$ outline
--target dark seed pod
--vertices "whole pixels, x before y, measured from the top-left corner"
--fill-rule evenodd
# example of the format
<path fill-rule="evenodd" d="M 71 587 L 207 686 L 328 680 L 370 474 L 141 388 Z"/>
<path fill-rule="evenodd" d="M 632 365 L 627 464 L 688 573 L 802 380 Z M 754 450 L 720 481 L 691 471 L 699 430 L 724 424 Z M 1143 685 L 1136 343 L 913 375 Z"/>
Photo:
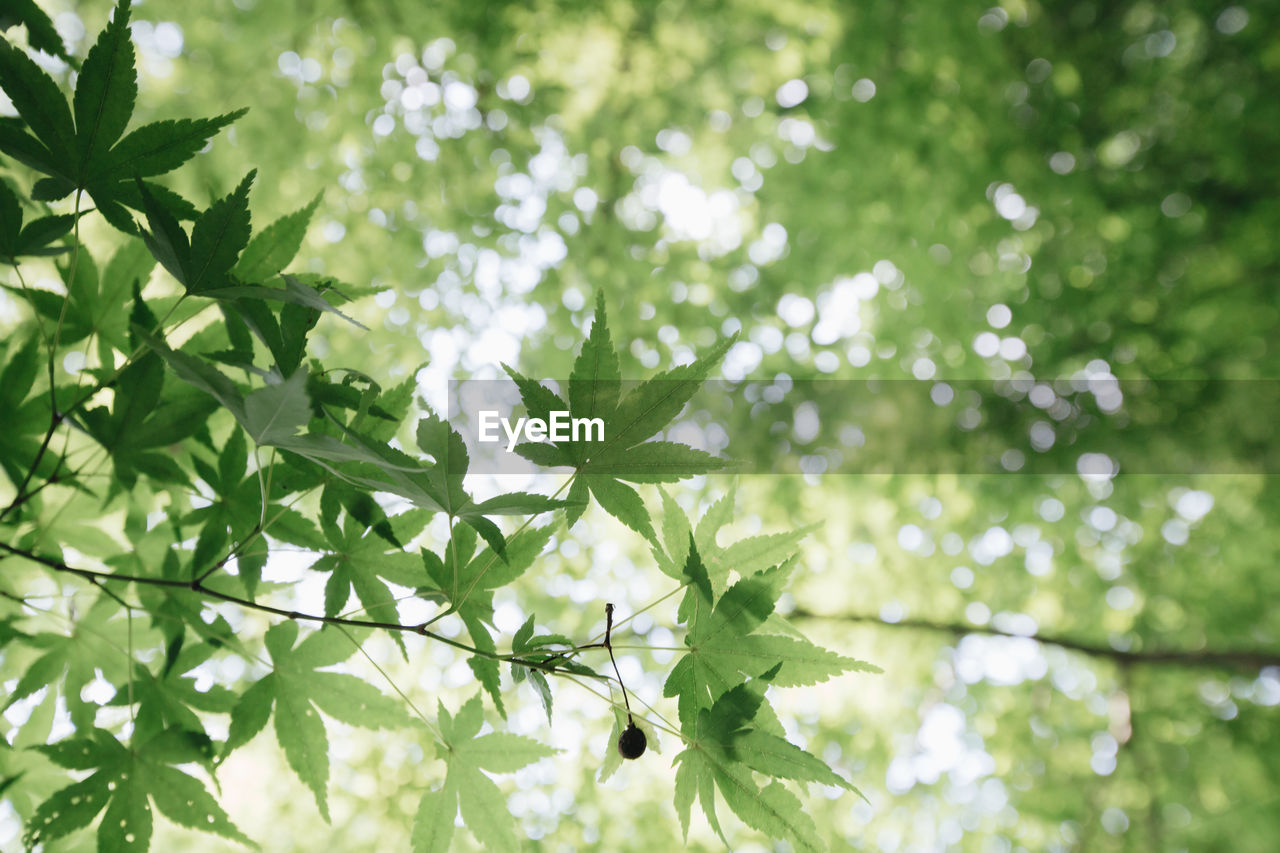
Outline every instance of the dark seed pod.
<path fill-rule="evenodd" d="M 617 746 L 618 752 L 626 759 L 634 760 L 638 758 L 645 752 L 647 741 L 645 733 L 633 723 L 629 723 L 618 739 Z"/>

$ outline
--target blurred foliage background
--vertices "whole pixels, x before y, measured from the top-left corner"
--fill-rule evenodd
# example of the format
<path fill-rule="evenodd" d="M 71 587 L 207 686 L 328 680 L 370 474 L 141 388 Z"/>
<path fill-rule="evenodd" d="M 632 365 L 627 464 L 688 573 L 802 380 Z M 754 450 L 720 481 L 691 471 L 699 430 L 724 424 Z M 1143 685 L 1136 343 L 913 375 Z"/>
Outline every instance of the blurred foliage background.
<path fill-rule="evenodd" d="M 718 333 L 742 332 L 723 369 L 729 383 L 802 379 L 990 380 L 991 398 L 921 405 L 981 419 L 997 398 L 1022 415 L 987 424 L 1021 458 L 1062 453 L 1054 471 L 978 475 L 946 471 L 742 476 L 738 501 L 742 532 L 824 522 L 802 553 L 806 571 L 788 606 L 816 642 L 886 669 L 780 697 L 791 735 L 851 778 L 868 800 L 815 789 L 809 807 L 834 850 L 1272 850 L 1280 848 L 1280 492 L 1268 463 L 1274 410 L 1261 405 L 1280 373 L 1277 228 L 1280 224 L 1280 5 L 1273 2 L 883 2 L 413 2 L 409 0 L 146 0 L 133 13 L 142 85 L 137 120 L 251 109 L 175 187 L 201 204 L 256 165 L 255 222 L 266 223 L 324 193 L 305 251 L 310 268 L 381 292 L 355 308 L 369 335 L 322 325 L 318 346 L 382 378 L 418 373 L 423 395 L 444 406 L 448 379 L 499 377 L 503 361 L 539 377 L 567 376 L 575 337 L 603 289 L 629 376 L 688 361 Z M 561 684 L 551 730 L 532 692 L 522 692 L 511 725 L 565 751 L 505 782 L 533 850 L 677 849 L 669 749 L 596 783 L 612 718 L 600 700 Z M 326 828 L 267 738 L 227 764 L 221 776 L 226 810 L 265 849 L 403 849 L 417 800 L 443 769 L 391 738 L 352 731 L 335 745 L 334 825 Z M 555 632 L 582 637 L 601 627 L 600 599 L 634 611 L 666 591 L 641 541 L 600 513 L 590 513 L 559 546 L 562 558 L 505 603 L 511 631 L 532 611 Z M 1153 382 L 1214 425 L 1215 465 L 1198 466 L 1126 404 L 1104 405 L 1093 420 L 1129 423 L 1112 455 L 1147 454 L 1143 475 L 1078 475 L 1051 405 L 1028 392 L 1038 384 L 1107 378 Z M 837 400 L 814 427 L 798 406 L 717 408 L 728 454 L 747 459 L 815 455 L 821 445 L 856 445 Z M 453 706 L 474 690 L 466 665 L 441 647 L 397 669 L 392 649 L 370 644 L 411 692 Z M 652 702 L 671 662 L 672 607 L 640 620 L 620 665 Z M 41 0 L 75 54 L 106 20 L 109 3 Z M 678 494 L 691 509 L 729 484 L 714 477 Z M 183 849 L 224 849 L 225 841 L 174 833 Z M 16 850 L 17 822 L 0 814 L 0 844 Z M 720 848 L 698 817 L 689 845 Z M 741 830 L 734 849 L 765 849 Z"/>

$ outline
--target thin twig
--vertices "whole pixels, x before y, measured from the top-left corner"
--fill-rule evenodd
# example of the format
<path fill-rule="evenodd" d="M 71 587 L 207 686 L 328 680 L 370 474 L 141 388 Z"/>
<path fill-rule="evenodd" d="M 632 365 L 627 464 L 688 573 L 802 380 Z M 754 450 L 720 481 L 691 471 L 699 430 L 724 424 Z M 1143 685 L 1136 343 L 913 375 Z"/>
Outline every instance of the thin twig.
<path fill-rule="evenodd" d="M 40 564 L 53 570 L 73 574 L 91 581 L 120 581 L 188 591 L 202 597 L 228 602 L 244 608 L 280 616 L 297 621 L 307 621 L 331 625 L 395 631 L 420 635 L 477 656 L 521 665 L 549 673 L 561 672 L 557 668 L 542 661 L 509 658 L 496 652 L 476 648 L 429 630 L 425 626 L 383 621 L 333 617 L 277 607 L 216 590 L 194 581 L 123 574 L 114 574 L 70 566 L 60 561 L 0 542 L 0 549 Z"/>
<path fill-rule="evenodd" d="M 612 603 L 606 603 L 606 628 L 605 637 L 602 644 L 608 653 L 623 695 L 628 717 L 628 724 L 633 726 L 633 721 L 627 691 L 614 657 L 611 642 L 614 606 Z"/>
<path fill-rule="evenodd" d="M 364 658 L 381 674 L 384 679 L 431 731 L 443 741 L 443 735 L 427 717 L 403 691 L 385 670 L 370 656 L 361 643 L 344 628 L 340 626 L 334 626 L 348 638 Z"/>

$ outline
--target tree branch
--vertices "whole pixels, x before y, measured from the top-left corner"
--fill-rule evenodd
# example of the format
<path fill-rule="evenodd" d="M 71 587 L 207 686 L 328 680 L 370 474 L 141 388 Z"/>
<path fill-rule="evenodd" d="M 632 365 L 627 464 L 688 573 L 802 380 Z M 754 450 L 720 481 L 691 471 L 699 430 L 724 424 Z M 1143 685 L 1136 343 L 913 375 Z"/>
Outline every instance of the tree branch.
<path fill-rule="evenodd" d="M 981 635 L 1031 639 L 1043 645 L 1050 645 L 1087 655 L 1110 660 L 1122 666 L 1137 665 L 1168 665 L 1190 667 L 1260 669 L 1266 667 L 1280 667 L 1280 653 L 1264 650 L 1234 649 L 1223 650 L 1211 649 L 1192 650 L 1158 649 L 1139 651 L 1126 651 L 1106 646 L 1092 644 L 1066 637 L 1046 634 L 1023 635 L 984 626 L 919 619 L 904 619 L 894 622 L 873 615 L 861 614 L 820 614 L 800 608 L 792 612 L 792 618 L 839 621 L 944 633 L 959 637 L 976 634 Z"/>
<path fill-rule="evenodd" d="M 444 643 L 467 653 L 503 662 L 518 664 L 553 674 L 561 674 L 563 671 L 543 661 L 530 660 L 479 649 L 429 630 L 426 624 L 408 624 L 313 614 L 277 607 L 216 590 L 203 585 L 200 580 L 187 581 L 176 579 L 110 573 L 70 566 L 61 561 L 0 542 L 0 549 L 12 555 L 30 560 L 53 570 L 79 576 L 100 587 L 107 581 L 119 581 L 188 591 L 200 596 L 234 604 L 244 608 L 280 616 L 293 620 L 308 621 L 331 625 L 411 633 Z M 607 681 L 607 676 L 597 676 Z"/>

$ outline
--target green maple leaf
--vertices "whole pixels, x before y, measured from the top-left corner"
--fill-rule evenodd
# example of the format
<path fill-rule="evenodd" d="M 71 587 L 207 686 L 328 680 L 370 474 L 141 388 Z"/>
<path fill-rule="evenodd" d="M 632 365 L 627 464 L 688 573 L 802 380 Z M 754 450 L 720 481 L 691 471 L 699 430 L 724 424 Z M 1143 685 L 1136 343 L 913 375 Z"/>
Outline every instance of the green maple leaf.
<path fill-rule="evenodd" d="M 778 634 L 779 624 L 770 622 L 776 603 L 792 571 L 793 560 L 744 576 L 717 596 L 699 551 L 696 535 L 672 519 L 665 527 L 669 538 L 683 532 L 688 538 L 682 577 L 689 587 L 679 613 L 689 627 L 685 642 L 689 650 L 669 673 L 663 695 L 678 697 L 679 718 L 688 748 L 678 756 L 675 802 L 687 834 L 690 805 L 699 798 L 711 826 L 722 834 L 714 808 L 714 792 L 718 789 L 732 810 L 749 826 L 777 837 L 789 838 L 801 849 L 821 849 L 813 824 L 792 792 L 776 781 L 760 789 L 752 774 L 852 788 L 821 761 L 785 740 L 782 728 L 763 694 L 768 683 L 780 687 L 816 683 L 847 670 L 879 671 L 874 667 L 813 645 L 788 626 L 789 634 Z"/>
<path fill-rule="evenodd" d="M 7 45 L 0 49 L 0 84 L 14 101 L 35 138 L 14 129 L 0 135 L 0 150 L 51 176 L 37 186 L 37 194 L 47 200 L 62 197 L 73 189 L 87 189 L 108 219 L 119 225 L 121 201 L 136 207 L 135 199 L 124 183 L 135 175 L 146 177 L 170 171 L 194 155 L 217 130 L 234 120 L 239 114 L 191 122 L 159 122 L 142 127 L 121 139 L 131 117 L 137 90 L 134 54 L 128 33 L 129 1 L 123 1 L 91 50 L 81 70 L 73 102 L 74 118 L 49 76 L 17 50 Z"/>
<path fill-rule="evenodd" d="M 310 205 L 273 223 L 250 240 L 250 216 L 248 208 L 248 189 L 253 177 L 252 171 L 233 193 L 215 202 L 197 218 L 189 236 L 160 198 L 140 183 L 137 188 L 151 229 L 142 231 L 143 240 L 158 260 L 191 293 L 221 301 L 228 314 L 228 327 L 242 328 L 257 336 L 272 354 L 282 375 L 293 375 L 304 357 L 306 337 L 323 312 L 333 313 L 360 328 L 366 328 L 334 306 L 327 294 L 338 292 L 326 283 L 316 288 L 295 275 L 281 274 L 281 286 L 264 284 L 282 270 L 298 252 L 307 224 L 319 201 L 319 195 Z M 267 303 L 280 303 L 278 311 Z"/>
<path fill-rule="evenodd" d="M 229 713 L 233 708 L 237 697 L 233 691 L 216 683 L 203 690 L 196 690 L 197 676 L 188 674 L 197 667 L 209 660 L 216 652 L 221 643 L 203 642 L 172 649 L 160 674 L 154 675 L 143 664 L 135 664 L 134 692 L 140 707 L 137 726 L 141 731 L 150 712 L 149 706 L 154 707 L 155 713 L 165 726 L 177 727 L 204 735 L 206 730 L 193 709 L 209 713 Z M 118 690 L 116 699 L 127 701 L 128 691 Z"/>
<path fill-rule="evenodd" d="M 291 768 L 313 792 L 320 813 L 328 823 L 327 784 L 329 776 L 328 739 L 320 713 L 349 724 L 372 729 L 401 727 L 411 722 L 401 705 L 355 676 L 320 669 L 346 661 L 357 648 L 341 631 L 331 629 L 313 632 L 295 646 L 299 628 L 295 622 L 283 622 L 268 629 L 265 639 L 275 670 L 246 690 L 232 711 L 229 732 L 223 756 L 246 743 L 264 728 L 274 709 L 276 737 Z"/>
<path fill-rule="evenodd" d="M 209 119 L 152 122 L 124 135 L 133 113 L 137 90 L 135 55 L 129 36 L 130 0 L 121 0 L 113 15 L 84 60 L 70 107 L 53 79 L 22 51 L 0 40 L 0 85 L 20 113 L 22 124 L 5 120 L 0 127 L 0 152 L 48 176 L 36 183 L 32 197 L 51 202 L 77 190 L 86 191 L 104 217 L 114 226 L 131 234 L 137 230 L 125 207 L 142 210 L 144 201 L 135 180 L 167 173 L 193 157 L 213 135 L 243 114 L 243 110 Z M 145 191 L 164 198 L 169 206 L 188 218 L 194 213 L 184 200 L 156 184 L 145 184 Z M 45 38 L 36 46 L 52 47 Z"/>
<path fill-rule="evenodd" d="M 491 545 L 475 553 L 473 536 L 461 528 L 450 544 L 451 550 L 447 550 L 444 559 L 435 558 L 430 565 L 429 570 L 438 587 L 450 602 L 459 603 L 462 612 L 471 612 L 487 620 L 492 617 L 492 591 L 512 583 L 531 567 L 535 559 L 542 553 L 554 532 L 555 525 L 546 525 L 539 528 L 527 528 L 506 541 L 502 552 L 497 552 Z"/>
<path fill-rule="evenodd" d="M 576 417 L 592 418 L 609 416 L 616 411 L 621 391 L 620 363 L 607 326 L 607 317 L 602 290 L 597 295 L 596 314 L 588 337 L 582 346 L 571 373 L 568 394 L 571 414 Z"/>
<path fill-rule="evenodd" d="M 165 269 L 191 293 L 216 292 L 232 283 L 229 274 L 249 242 L 251 230 L 247 196 L 257 170 L 251 170 L 230 194 L 214 202 L 196 218 L 189 237 L 173 211 L 139 179 L 136 185 L 150 230 L 142 229 L 141 235 L 148 248 Z"/>
<path fill-rule="evenodd" d="M 399 484 L 420 495 L 451 516 L 462 520 L 484 539 L 495 552 L 501 555 L 506 547 L 501 531 L 489 517 L 493 515 L 523 515 L 538 514 L 565 506 L 565 502 L 541 495 L 522 492 L 506 493 L 478 503 L 464 488 L 463 479 L 469 467 L 469 456 L 463 438 L 446 422 L 432 414 L 420 419 L 416 435 L 418 447 L 435 460 L 435 464 L 421 474 L 392 474 Z M 406 492 L 398 492 L 412 499 Z"/>
<path fill-rule="evenodd" d="M 34 0 L 9 0 L 4 10 L 0 12 L 0 29 L 6 30 L 16 25 L 25 24 L 28 34 L 28 41 L 33 48 L 58 57 L 74 67 L 78 66 L 77 61 L 69 55 L 51 19 L 35 4 Z"/>
<path fill-rule="evenodd" d="M 294 373 L 305 357 L 307 336 L 318 322 L 323 313 L 331 313 L 362 329 L 367 328 L 342 312 L 331 303 L 329 295 L 338 292 L 321 281 L 319 288 L 305 283 L 298 277 L 286 273 L 279 276 L 284 286 L 240 284 L 236 270 L 218 276 L 212 285 L 198 290 L 198 296 L 220 300 L 227 318 L 229 330 L 244 330 L 243 339 L 231 354 L 233 365 L 253 361 L 250 333 L 264 344 L 275 360 L 279 373 L 288 376 Z M 255 266 L 271 262 L 270 257 L 253 262 Z M 248 216 L 246 208 L 243 219 L 247 224 Z"/>
<path fill-rule="evenodd" d="M 76 214 L 52 215 L 38 218 L 23 226 L 24 215 L 18 198 L 4 181 L 0 181 L 0 261 L 13 266 L 18 265 L 18 256 L 53 256 L 70 251 L 71 246 L 49 246 L 52 242 L 66 235 L 72 228 L 76 219 Z"/>
<path fill-rule="evenodd" d="M 220 835 L 252 847 L 257 846 L 236 827 L 199 780 L 170 765 L 203 761 L 209 742 L 181 728 L 167 728 L 136 748 L 126 747 L 108 732 L 93 728 L 88 735 L 37 748 L 57 764 L 72 770 L 94 770 L 86 779 L 59 790 L 41 804 L 28 822 L 24 842 L 29 845 L 48 842 L 85 827 L 105 808 L 97 833 L 97 849 L 103 853 L 145 853 L 150 844 L 153 825 L 153 807 L 179 825 Z"/>
<path fill-rule="evenodd" d="M 462 706 L 455 717 L 439 704 L 439 726 L 443 737 L 438 749 L 448 768 L 443 786 L 423 796 L 413 827 L 412 846 L 413 853 L 441 853 L 450 849 L 456 815 L 461 812 L 462 819 L 485 849 L 493 851 L 515 851 L 520 848 L 515 823 L 507 807 L 505 795 L 485 773 L 511 773 L 557 752 L 529 738 L 500 732 L 478 735 L 484 720 L 481 702 L 478 694 Z"/>
<path fill-rule="evenodd" d="M 138 339 L 159 355 L 180 379 L 216 399 L 259 444 L 276 447 L 300 455 L 346 483 L 368 492 L 389 491 L 433 512 L 448 512 L 464 520 L 501 550 L 502 533 L 488 515 L 540 513 L 564 505 L 543 496 L 517 493 L 477 503 L 448 478 L 460 475 L 446 475 L 439 462 L 430 467 L 391 446 L 357 432 L 335 418 L 303 434 L 297 431 L 312 418 L 317 404 L 310 398 L 306 371 L 299 369 L 286 379 L 279 379 L 246 395 L 240 386 L 215 366 L 187 352 L 173 349 L 136 322 L 131 328 Z M 323 430 L 339 432 L 345 441 Z"/>
<path fill-rule="evenodd" d="M 169 448 L 201 429 L 217 406 L 215 401 L 185 385 L 172 386 L 164 397 L 164 369 L 162 360 L 153 353 L 147 353 L 125 367 L 116 380 L 113 407 L 109 414 L 104 407 L 86 410 L 82 417 L 88 431 L 111 455 L 117 477 L 126 488 L 132 488 L 139 473 L 144 473 L 159 481 L 186 484 L 187 476 L 176 463 Z"/>
<path fill-rule="evenodd" d="M 781 687 L 814 684 L 846 671 L 879 671 L 871 665 L 836 654 L 797 637 L 758 631 L 767 623 L 794 567 L 791 561 L 740 579 L 713 602 L 712 587 L 696 546 L 691 541 L 684 571 L 690 586 L 681 610 L 689 625 L 685 643 L 690 649 L 670 672 L 663 691 L 667 697 L 678 696 L 682 729 L 694 729 L 698 713 L 749 676 L 756 676 L 777 667 L 771 683 Z"/>
<path fill-rule="evenodd" d="M 812 818 L 806 813 L 799 798 L 779 782 L 772 782 L 760 789 L 748 767 L 735 762 L 714 746 L 703 746 L 682 752 L 677 758 L 681 768 L 677 771 L 675 800 L 686 836 L 690 809 L 695 797 L 700 799 L 709 822 L 719 835 L 724 836 L 711 804 L 717 788 L 731 809 L 748 825 L 772 837 L 790 839 L 798 850 L 819 851 L 824 849 Z"/>
<path fill-rule="evenodd" d="M 629 484 L 670 482 L 723 468 L 726 462 L 687 445 L 650 439 L 672 422 L 737 338 L 723 339 L 693 363 L 676 367 L 642 383 L 622 398 L 619 361 L 608 330 L 604 301 L 601 293 L 590 334 L 581 349 L 568 382 L 568 404 L 548 388 L 506 367 L 517 386 L 530 417 L 547 419 L 551 410 L 569 411 L 572 418 L 601 419 L 604 431 L 604 440 L 519 444 L 515 452 L 543 466 L 571 466 L 578 472 L 569 495 L 569 524 L 580 516 L 590 495 L 594 497 L 601 507 L 651 541 L 656 537 L 639 493 Z"/>
<path fill-rule="evenodd" d="M 352 519 L 396 548 L 403 548 L 405 543 L 422 531 L 431 517 L 429 512 L 415 511 L 397 516 L 394 522 L 370 494 L 351 488 L 342 482 L 331 482 L 326 485 L 322 494 L 320 520 L 328 542 L 337 542 L 344 536 L 337 524 L 339 513 L 345 509 L 348 519 Z"/>
<path fill-rule="evenodd" d="M 199 291 L 201 296 L 229 301 L 242 311 L 245 304 L 243 300 L 264 300 L 282 303 L 300 317 L 308 318 L 314 315 L 310 312 L 332 313 L 364 331 L 369 329 L 335 307 L 327 294 L 334 294 L 340 302 L 348 301 L 348 297 L 328 280 L 321 277 L 283 273 L 278 277 L 285 287 L 247 284 L 240 284 L 239 265 L 230 272 L 227 283 Z M 255 315 L 246 317 L 254 331 L 269 348 L 276 348 L 280 343 L 272 340 L 258 325 L 259 319 Z M 288 315 L 283 315 L 277 334 L 287 337 L 291 320 Z M 256 237 L 245 249 L 246 254 L 258 242 Z M 296 308 L 307 308 L 309 312 L 297 312 Z"/>
<path fill-rule="evenodd" d="M 345 441 L 323 431 L 298 432 L 312 419 L 318 405 L 310 396 L 307 370 L 298 368 L 286 379 L 274 381 L 245 395 L 239 386 L 215 366 L 186 352 L 173 349 L 141 325 L 131 327 L 137 338 L 161 357 L 180 379 L 206 393 L 228 410 L 256 443 L 297 453 L 350 485 L 367 492 L 384 491 L 396 494 L 431 512 L 445 512 L 471 526 L 499 554 L 505 546 L 501 530 L 489 516 L 537 514 L 561 507 L 566 503 L 541 495 L 518 492 L 505 494 L 483 501 L 475 501 L 461 484 L 469 462 L 461 437 L 446 423 L 430 415 L 419 421 L 418 445 L 435 460 L 429 465 L 369 436 L 356 431 L 335 417 L 320 426 L 339 433 Z M 333 395 L 333 385 L 324 392 Z"/>
<path fill-rule="evenodd" d="M 296 382 L 280 381 L 246 395 L 237 384 L 216 367 L 189 353 L 172 349 L 164 341 L 135 323 L 131 329 L 138 339 L 160 356 L 179 378 L 211 396 L 230 412 L 248 433 L 265 444 L 294 452 L 312 461 L 351 484 L 375 490 L 386 487 L 385 480 L 356 474 L 336 467 L 345 462 L 365 462 L 382 469 L 413 472 L 422 469 L 416 461 L 387 447 L 376 447 L 350 431 L 344 432 L 354 442 L 346 444 L 330 435 L 316 432 L 297 434 L 291 431 L 301 426 L 304 408 L 309 419 L 312 409 L 306 386 L 306 375 Z M 251 413 L 247 400 L 259 391 L 264 392 L 258 395 Z M 384 489 L 401 493 L 392 487 Z"/>
<path fill-rule="evenodd" d="M 505 710 L 501 692 L 499 661 L 489 655 L 498 650 L 489 628 L 494 623 L 493 591 L 512 582 L 525 572 L 542 552 L 554 531 L 554 525 L 526 529 L 513 536 L 499 553 L 490 545 L 476 553 L 476 534 L 471 527 L 456 524 L 443 559 L 432 552 L 424 551 L 422 556 L 433 584 L 418 591 L 426 598 L 452 604 L 465 625 L 475 647 L 486 654 L 472 655 L 467 662 L 491 698 L 496 709 L 505 717 Z M 549 688 L 544 697 L 544 705 L 549 703 Z"/>
<path fill-rule="evenodd" d="M 799 850 L 821 850 L 824 846 L 817 835 L 815 823 L 804 810 L 799 799 L 781 783 L 773 780 L 762 788 L 756 783 L 755 774 L 855 789 L 819 759 L 774 733 L 770 716 L 763 725 L 752 725 L 767 706 L 763 692 L 778 670 L 776 666 L 769 671 L 722 694 L 714 703 L 699 710 L 695 736 L 687 738 L 686 749 L 676 757 L 675 803 L 686 838 L 693 801 L 699 800 L 710 825 L 724 838 L 715 810 L 714 793 L 717 789 L 727 804 L 747 825 L 776 838 L 789 838 Z"/>
<path fill-rule="evenodd" d="M 22 289 L 0 284 L 13 295 L 27 301 L 37 313 L 55 323 L 62 320 L 60 340 L 71 344 L 97 332 L 105 343 L 122 352 L 129 352 L 134 348 L 129 339 L 128 328 L 132 318 L 128 305 L 149 275 L 156 262 L 141 241 L 129 240 L 116 251 L 101 274 L 85 246 L 81 245 L 73 277 L 69 265 L 57 267 L 67 289 L 66 297 L 41 289 Z M 7 249 L 3 248 L 4 238 L 0 236 L 0 262 L 9 262 L 4 253 L 11 250 L 17 254 L 60 254 L 66 249 L 58 247 L 27 251 L 26 245 L 53 237 L 46 221 L 59 217 L 47 217 L 25 225 Z M 3 206 L 3 184 L 0 182 L 0 207 Z"/>
<path fill-rule="evenodd" d="M 265 481 L 272 484 L 267 500 L 280 499 L 287 491 L 276 486 L 285 477 L 283 470 L 288 466 L 279 462 L 247 475 L 248 449 L 245 431 L 234 427 L 218 456 L 216 467 L 193 453 L 192 464 L 202 480 L 212 489 L 214 496 L 209 505 L 195 509 L 180 519 L 182 525 L 200 525 L 199 534 L 187 577 L 199 577 L 219 559 L 226 555 L 228 542 L 244 543 L 265 517 L 265 529 L 273 539 L 307 549 L 322 550 L 325 542 L 310 520 L 290 508 L 273 502 L 263 507 L 262 487 Z M 267 548 L 264 540 L 256 547 L 238 550 L 235 556 L 237 574 L 251 598 L 255 594 L 267 556 Z"/>
<path fill-rule="evenodd" d="M 781 533 L 756 535 L 722 546 L 717 541 L 719 531 L 733 519 L 736 491 L 735 485 L 707 510 L 694 529 L 680 505 L 664 491 L 660 490 L 663 505 L 662 548 L 655 543 L 651 549 L 657 565 L 665 574 L 678 580 L 684 580 L 684 566 L 688 557 L 689 543 L 693 541 L 711 584 L 713 595 L 721 595 L 732 572 L 744 576 L 784 563 L 796 554 L 800 541 L 811 532 L 821 527 L 820 523 Z"/>
<path fill-rule="evenodd" d="M 133 348 L 128 336 L 130 317 L 127 307 L 146 283 L 157 262 L 141 240 L 127 240 L 112 256 L 103 271 L 99 286 L 94 292 L 77 294 L 83 305 L 81 310 L 90 329 L 97 333 L 111 345 L 123 352 L 130 352 Z"/>
<path fill-rule="evenodd" d="M 279 219 L 255 235 L 244 250 L 234 268 L 235 277 L 242 282 L 261 282 L 272 278 L 291 262 L 300 248 L 309 222 L 320 202 L 322 194 L 317 194 L 307 206 Z"/>
<path fill-rule="evenodd" d="M 214 492 L 217 497 L 207 506 L 198 508 L 182 518 L 181 524 L 201 524 L 190 575 L 197 578 L 217 558 L 229 538 L 238 541 L 247 536 L 261 517 L 261 490 L 256 477 L 245 477 L 248 452 L 243 430 L 232 430 L 219 455 L 216 468 L 193 454 L 192 463 L 201 478 Z M 257 580 L 257 572 L 244 579 L 251 596 Z"/>
<path fill-rule="evenodd" d="M 5 702 L 4 709 L 46 687 L 52 689 L 59 685 L 72 721 L 78 729 L 92 727 L 98 706 L 81 698 L 81 691 L 95 678 L 95 669 L 103 669 L 110 678 L 123 677 L 128 671 L 119 668 L 117 661 L 104 662 L 98 655 L 98 648 L 103 641 L 117 643 L 126 642 L 126 621 L 112 618 L 120 612 L 108 598 L 102 596 L 74 625 L 70 634 L 42 633 L 23 640 L 27 645 L 43 650 L 39 657 L 28 665 Z"/>
<path fill-rule="evenodd" d="M 369 387 L 368 393 L 360 395 L 356 415 L 352 426 L 363 426 L 364 431 L 372 440 L 386 443 L 392 438 L 409 412 L 417 385 L 416 377 L 421 366 L 410 371 L 403 381 L 389 389 L 383 389 L 371 379 L 367 380 Z"/>
<path fill-rule="evenodd" d="M 259 445 L 284 445 L 310 421 L 312 410 L 306 390 L 306 369 L 296 370 L 287 380 L 266 385 L 250 393 L 244 400 L 245 428 L 251 438 Z"/>
<path fill-rule="evenodd" d="M 548 650 L 548 646 L 561 646 L 572 647 L 576 645 L 568 637 L 557 634 L 547 634 L 535 635 L 535 615 L 531 614 L 512 638 L 512 653 L 518 655 L 524 660 L 536 663 L 551 662 L 564 665 L 568 668 L 582 666 L 559 656 L 554 650 Z M 513 680 L 518 683 L 528 680 L 540 699 L 550 724 L 552 720 L 553 699 L 549 683 L 543 670 L 518 663 L 513 661 L 511 665 Z M 616 752 L 610 751 L 611 756 Z"/>
<path fill-rule="evenodd" d="M 99 285 L 99 275 L 97 267 L 88 251 L 82 245 L 79 254 L 79 262 L 76 266 L 56 264 L 57 270 L 66 288 L 66 296 L 38 288 L 21 288 L 5 284 L 4 288 L 16 298 L 20 298 L 28 302 L 33 311 L 54 323 L 61 321 L 60 341 L 74 343 L 86 337 L 93 331 L 88 308 Z"/>
<path fill-rule="evenodd" d="M 39 372 L 40 352 L 38 335 L 32 334 L 24 341 L 15 340 L 0 375 L 0 412 L 4 412 L 4 424 L 0 431 L 0 465 L 15 487 L 22 481 L 40 446 L 39 436 L 49 425 L 48 394 L 31 397 Z M 48 477 L 55 462 L 46 455 L 42 457 L 40 475 Z"/>
<path fill-rule="evenodd" d="M 405 552 L 400 545 L 389 545 L 387 539 L 349 511 L 340 530 L 334 522 L 323 523 L 327 553 L 310 566 L 311 570 L 330 573 L 325 589 L 324 604 L 326 617 L 336 616 L 344 610 L 353 590 L 368 618 L 392 623 L 399 620 L 395 597 L 385 582 L 413 588 L 431 580 L 419 555 Z M 387 536 L 396 542 L 409 540 L 425 526 L 430 514 L 424 510 L 412 510 L 388 520 L 383 516 Z M 391 635 L 403 652 L 407 654 L 400 634 L 396 632 Z"/>

